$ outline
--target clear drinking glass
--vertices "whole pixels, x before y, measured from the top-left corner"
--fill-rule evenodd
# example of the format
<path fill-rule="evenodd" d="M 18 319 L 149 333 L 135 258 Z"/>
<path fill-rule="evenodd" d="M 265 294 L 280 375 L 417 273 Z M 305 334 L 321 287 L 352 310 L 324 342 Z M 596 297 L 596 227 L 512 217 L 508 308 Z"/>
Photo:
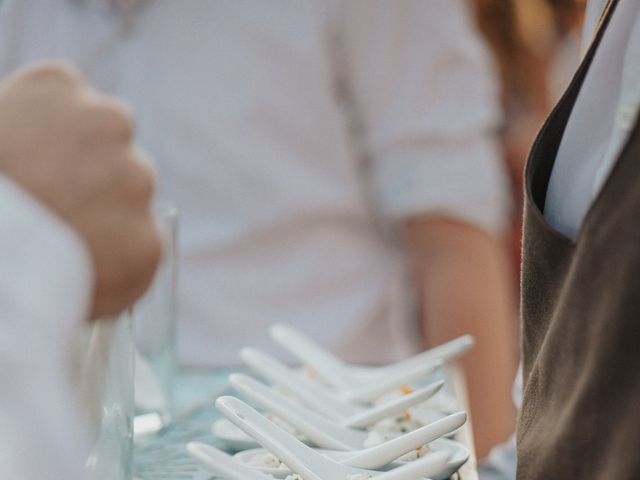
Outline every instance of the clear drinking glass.
<path fill-rule="evenodd" d="M 132 319 L 130 313 L 125 313 L 116 320 L 111 319 L 98 321 L 88 326 L 83 344 L 80 384 L 81 394 L 88 411 L 95 441 L 94 446 L 86 463 L 90 478 L 97 480 L 132 480 L 134 392 L 133 388 L 134 357 Z"/>
<path fill-rule="evenodd" d="M 177 219 L 178 215 L 176 207 L 169 201 L 156 204 L 155 211 L 156 222 L 162 236 L 164 244 L 163 257 L 157 273 L 149 290 L 133 308 L 136 353 L 135 395 L 136 415 L 136 433 L 143 433 L 148 428 L 160 427 L 169 420 L 173 405 L 173 385 L 176 363 L 176 332 L 177 244 Z"/>

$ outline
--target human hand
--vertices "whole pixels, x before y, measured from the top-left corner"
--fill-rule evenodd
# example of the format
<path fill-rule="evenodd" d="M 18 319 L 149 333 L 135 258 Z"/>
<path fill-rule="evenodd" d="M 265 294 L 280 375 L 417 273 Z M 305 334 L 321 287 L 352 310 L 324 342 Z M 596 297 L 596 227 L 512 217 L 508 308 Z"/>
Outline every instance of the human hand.
<path fill-rule="evenodd" d="M 155 226 L 150 208 L 154 185 L 154 174 L 133 144 L 134 124 L 127 110 L 118 103 L 91 90 L 76 72 L 62 65 L 48 64 L 24 69 L 6 78 L 0 85 L 0 173 L 16 182 L 75 230 L 84 241 L 92 257 L 95 277 L 91 317 L 96 318 L 121 312 L 141 296 L 150 284 L 161 255 L 161 240 Z"/>

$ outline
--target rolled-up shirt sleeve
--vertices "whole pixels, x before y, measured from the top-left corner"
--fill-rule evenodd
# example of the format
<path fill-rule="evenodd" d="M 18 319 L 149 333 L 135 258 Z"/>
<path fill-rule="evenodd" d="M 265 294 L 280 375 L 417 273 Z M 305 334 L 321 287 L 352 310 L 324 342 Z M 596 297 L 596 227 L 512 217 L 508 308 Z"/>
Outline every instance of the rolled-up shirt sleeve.
<path fill-rule="evenodd" d="M 495 134 L 501 118 L 496 77 L 492 60 L 474 27 L 471 16 L 463 0 L 354 0 L 340 4 L 340 46 L 347 92 L 358 120 L 355 128 L 367 163 L 374 198 L 381 215 L 395 219 L 426 215 L 438 215 L 452 217 L 492 231 L 503 229 L 508 212 L 508 182 L 503 170 Z"/>
<path fill-rule="evenodd" d="M 73 480 L 84 478 L 84 460 L 88 453 L 78 402 L 72 387 L 73 347 L 79 326 L 87 318 L 93 279 L 93 273 L 89 254 L 80 238 L 70 229 L 19 187 L 0 175 L 0 386 L 0 477 L 8 479 L 58 479 Z"/>

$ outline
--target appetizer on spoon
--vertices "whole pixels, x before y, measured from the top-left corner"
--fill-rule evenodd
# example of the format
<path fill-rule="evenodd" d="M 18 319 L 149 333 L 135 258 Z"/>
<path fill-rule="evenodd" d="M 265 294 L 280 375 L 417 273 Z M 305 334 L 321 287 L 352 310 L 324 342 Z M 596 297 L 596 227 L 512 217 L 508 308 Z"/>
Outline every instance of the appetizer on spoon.
<path fill-rule="evenodd" d="M 275 477 L 260 472 L 236 461 L 226 453 L 212 446 L 199 442 L 191 442 L 186 447 L 189 454 L 193 459 L 215 474 L 224 476 L 228 480 L 271 480 Z M 374 477 L 378 480 L 412 480 L 423 477 L 422 471 L 433 469 L 433 465 L 442 464 L 446 454 L 438 457 L 423 458 L 420 464 L 416 463 L 413 470 L 405 472 L 410 476 L 399 477 L 393 471 L 386 473 L 376 472 L 372 474 L 364 472 L 349 473 L 344 477 L 334 477 L 320 476 L 315 473 L 288 475 L 285 480 L 367 480 Z"/>
<path fill-rule="evenodd" d="M 345 462 L 354 466 L 373 469 L 383 466 L 395 459 L 430 442 L 459 429 L 466 421 L 467 416 L 465 412 L 459 412 L 375 446 L 366 448 L 370 432 L 350 428 L 323 417 L 293 402 L 283 395 L 249 376 L 241 374 L 233 374 L 230 378 L 231 387 L 261 407 L 281 418 L 293 427 L 312 443 L 322 449 L 351 451 L 341 458 L 350 459 Z M 441 384 L 432 388 L 434 394 Z"/>
<path fill-rule="evenodd" d="M 290 469 L 305 480 L 336 480 L 353 478 L 354 475 L 361 475 L 360 479 L 376 477 L 380 480 L 415 480 L 420 477 L 438 475 L 448 469 L 448 463 L 451 453 L 443 451 L 429 455 L 386 472 L 356 468 L 339 463 L 324 456 L 307 446 L 285 431 L 281 429 L 245 403 L 235 397 L 220 397 L 216 403 L 219 410 L 230 420 L 288 465 Z"/>

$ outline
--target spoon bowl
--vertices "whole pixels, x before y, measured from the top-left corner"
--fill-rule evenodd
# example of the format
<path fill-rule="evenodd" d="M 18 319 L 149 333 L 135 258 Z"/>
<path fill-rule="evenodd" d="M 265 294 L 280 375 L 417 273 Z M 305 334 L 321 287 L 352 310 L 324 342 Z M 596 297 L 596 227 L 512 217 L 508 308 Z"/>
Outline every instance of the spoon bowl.
<path fill-rule="evenodd" d="M 432 476 L 433 480 L 447 480 L 468 460 L 470 453 L 468 449 L 458 442 L 443 438 L 435 441 L 428 445 L 432 452 L 445 451 L 451 453 L 451 457 L 447 464 L 447 469 L 443 470 L 440 474 Z M 293 472 L 284 464 L 277 467 L 271 467 L 259 466 L 256 461 L 256 457 L 269 454 L 268 450 L 261 448 L 256 448 L 237 453 L 232 457 L 238 462 L 263 473 L 270 475 L 277 479 L 284 479 Z M 341 463 L 344 463 L 350 453 L 338 451 L 318 449 L 317 451 L 325 456 Z M 404 460 L 398 460 L 388 465 L 384 470 L 386 471 L 400 466 L 408 462 Z"/>
<path fill-rule="evenodd" d="M 288 465 L 292 471 L 298 474 L 305 480 L 330 480 L 348 479 L 350 475 L 365 474 L 376 477 L 380 480 L 414 480 L 418 477 L 422 477 L 437 474 L 447 469 L 451 456 L 451 452 L 441 451 L 385 472 L 364 469 L 348 466 L 325 457 L 301 442 L 287 432 L 281 429 L 245 403 L 235 397 L 220 397 L 215 404 L 219 410 L 230 420 Z"/>
<path fill-rule="evenodd" d="M 344 457 L 350 459 L 345 463 L 362 468 L 376 469 L 409 452 L 458 429 L 466 422 L 467 416 L 465 412 L 459 412 L 372 447 L 364 448 L 370 433 L 347 427 L 325 418 L 293 402 L 278 392 L 244 374 L 232 374 L 229 380 L 234 389 L 266 410 L 285 420 L 313 444 L 325 449 L 352 451 Z M 437 391 L 439 385 L 432 389 Z"/>
<path fill-rule="evenodd" d="M 317 446 L 324 448 L 342 450 L 352 447 L 357 448 L 362 446 L 365 437 L 361 429 L 374 425 L 377 421 L 390 417 L 401 415 L 409 408 L 432 397 L 442 388 L 444 382 L 440 381 L 380 405 L 364 410 L 360 413 L 337 422 L 326 418 L 310 410 L 303 405 L 297 404 L 276 390 L 247 375 L 241 374 L 233 374 L 229 377 L 230 385 L 237 391 L 265 410 L 273 413 L 286 421 L 303 434 Z M 339 444 L 334 444 L 326 438 L 327 434 L 339 440 Z"/>

